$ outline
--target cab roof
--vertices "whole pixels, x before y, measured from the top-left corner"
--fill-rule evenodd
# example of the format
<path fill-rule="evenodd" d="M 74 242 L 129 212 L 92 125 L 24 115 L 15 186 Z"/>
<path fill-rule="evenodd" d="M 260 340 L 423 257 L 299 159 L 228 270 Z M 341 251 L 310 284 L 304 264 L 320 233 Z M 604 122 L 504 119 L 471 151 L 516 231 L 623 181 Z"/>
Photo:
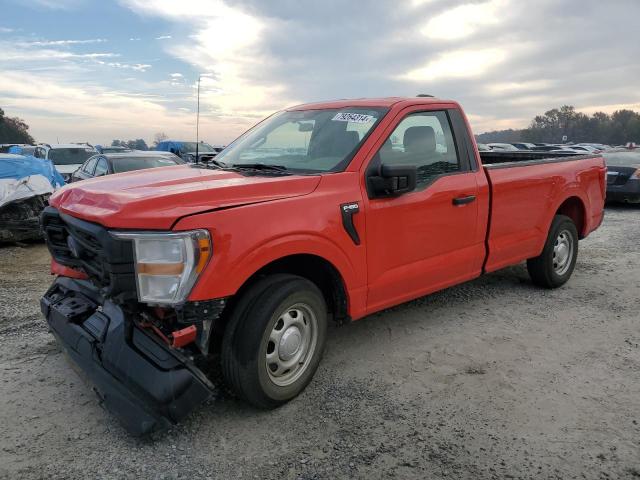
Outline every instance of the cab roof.
<path fill-rule="evenodd" d="M 390 108 L 397 104 L 404 103 L 413 105 L 418 104 L 427 104 L 448 103 L 453 101 L 427 96 L 421 96 L 417 97 L 394 97 L 372 98 L 342 99 L 338 100 L 310 103 L 297 105 L 286 109 L 287 111 L 321 109 L 329 109 L 351 107 L 375 107 Z"/>

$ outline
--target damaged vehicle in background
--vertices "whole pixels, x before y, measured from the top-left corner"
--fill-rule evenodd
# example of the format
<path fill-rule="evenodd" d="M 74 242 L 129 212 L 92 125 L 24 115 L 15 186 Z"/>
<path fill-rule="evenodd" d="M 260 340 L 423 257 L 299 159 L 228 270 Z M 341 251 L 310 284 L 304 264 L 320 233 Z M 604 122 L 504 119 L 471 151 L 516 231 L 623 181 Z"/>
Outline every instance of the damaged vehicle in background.
<path fill-rule="evenodd" d="M 58 188 L 64 185 L 64 181 L 50 161 L 28 156 L 9 154 L 0 154 L 0 242 L 14 242 L 41 238 L 39 222 L 39 217 L 42 211 L 47 205 L 49 196 Z"/>

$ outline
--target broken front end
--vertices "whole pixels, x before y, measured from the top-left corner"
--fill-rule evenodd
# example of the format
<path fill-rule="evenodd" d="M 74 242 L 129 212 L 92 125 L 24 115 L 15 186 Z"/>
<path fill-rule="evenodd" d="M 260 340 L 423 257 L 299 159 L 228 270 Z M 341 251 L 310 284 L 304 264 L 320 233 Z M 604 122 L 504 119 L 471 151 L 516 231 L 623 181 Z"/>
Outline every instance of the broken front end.
<path fill-rule="evenodd" d="M 60 274 L 41 300 L 42 311 L 58 342 L 91 381 L 107 409 L 117 416 L 130 433 L 139 435 L 176 423 L 215 392 L 209 376 L 211 334 L 225 306 L 225 299 L 193 302 L 185 300 L 199 273 L 208 262 L 212 250 L 208 232 L 201 230 L 186 232 L 119 232 L 60 213 L 54 207 L 47 207 L 40 218 L 48 247 L 52 255 L 52 273 Z"/>

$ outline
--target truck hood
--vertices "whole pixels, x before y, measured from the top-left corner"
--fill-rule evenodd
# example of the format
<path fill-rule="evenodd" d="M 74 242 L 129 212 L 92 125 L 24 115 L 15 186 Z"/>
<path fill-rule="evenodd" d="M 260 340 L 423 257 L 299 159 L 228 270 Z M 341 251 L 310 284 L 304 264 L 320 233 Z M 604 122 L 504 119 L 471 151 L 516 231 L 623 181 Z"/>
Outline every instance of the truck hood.
<path fill-rule="evenodd" d="M 315 189 L 320 181 L 320 176 L 278 176 L 244 175 L 234 171 L 197 168 L 185 165 L 136 171 L 87 180 L 65 186 L 50 197 L 50 204 L 63 213 L 112 228 L 149 229 L 169 229 L 181 217 L 216 209 L 227 208 L 309 194 Z"/>

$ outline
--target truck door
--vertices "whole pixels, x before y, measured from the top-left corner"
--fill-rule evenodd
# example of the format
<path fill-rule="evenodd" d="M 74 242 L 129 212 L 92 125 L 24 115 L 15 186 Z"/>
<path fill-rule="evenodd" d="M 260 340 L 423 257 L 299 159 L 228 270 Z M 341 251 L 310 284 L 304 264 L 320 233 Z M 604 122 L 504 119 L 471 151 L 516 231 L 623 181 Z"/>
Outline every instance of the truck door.
<path fill-rule="evenodd" d="M 371 158 L 364 171 L 365 178 L 380 171 L 382 165 L 411 165 L 417 168 L 416 189 L 398 196 L 388 197 L 377 195 L 368 188 L 368 198 L 365 202 L 368 275 L 368 291 L 367 310 L 372 311 L 409 300 L 480 275 L 485 252 L 484 237 L 478 228 L 478 171 L 471 158 L 469 144 L 454 138 L 451 116 L 457 114 L 457 122 L 461 118 L 458 111 L 424 111 L 424 106 L 408 108 L 398 116 L 387 139 Z"/>

